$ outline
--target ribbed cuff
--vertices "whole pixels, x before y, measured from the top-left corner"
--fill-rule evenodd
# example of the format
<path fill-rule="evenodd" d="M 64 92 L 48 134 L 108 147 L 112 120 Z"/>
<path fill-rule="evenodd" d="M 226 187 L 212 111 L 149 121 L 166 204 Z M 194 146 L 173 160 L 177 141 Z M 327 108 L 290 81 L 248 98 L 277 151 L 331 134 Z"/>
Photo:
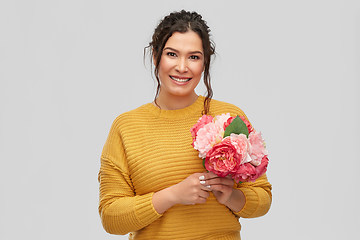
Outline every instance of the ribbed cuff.
<path fill-rule="evenodd" d="M 240 188 L 240 189 L 243 193 L 245 196 L 246 201 L 244 206 L 243 209 L 238 212 L 234 212 L 234 214 L 244 218 L 250 218 L 257 209 L 259 205 L 259 198 L 256 192 L 249 188 Z"/>
<path fill-rule="evenodd" d="M 157 213 L 157 212 L 153 206 L 152 201 L 152 199 L 153 193 L 149 193 L 144 195 L 138 196 L 135 197 L 135 213 L 142 223 L 147 226 L 148 225 L 156 220 L 162 216 L 161 214 Z"/>
<path fill-rule="evenodd" d="M 240 233 L 241 232 L 237 232 L 224 236 L 223 236 L 219 238 L 215 238 L 212 240 L 241 240 Z"/>

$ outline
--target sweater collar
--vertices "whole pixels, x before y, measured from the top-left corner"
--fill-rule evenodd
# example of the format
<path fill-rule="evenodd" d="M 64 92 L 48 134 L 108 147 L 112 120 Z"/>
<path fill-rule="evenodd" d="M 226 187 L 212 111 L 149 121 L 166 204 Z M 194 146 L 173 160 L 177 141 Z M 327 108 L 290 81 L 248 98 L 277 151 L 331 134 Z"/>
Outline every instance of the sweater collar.
<path fill-rule="evenodd" d="M 201 114 L 201 113 L 203 109 L 204 97 L 200 95 L 199 95 L 198 99 L 192 104 L 189 106 L 185 108 L 173 110 L 163 110 L 159 108 L 151 103 L 145 104 L 144 107 L 146 107 L 151 114 L 156 116 L 160 118 L 176 118 L 180 119 L 181 118 L 185 118 L 192 114 L 197 113 Z"/>

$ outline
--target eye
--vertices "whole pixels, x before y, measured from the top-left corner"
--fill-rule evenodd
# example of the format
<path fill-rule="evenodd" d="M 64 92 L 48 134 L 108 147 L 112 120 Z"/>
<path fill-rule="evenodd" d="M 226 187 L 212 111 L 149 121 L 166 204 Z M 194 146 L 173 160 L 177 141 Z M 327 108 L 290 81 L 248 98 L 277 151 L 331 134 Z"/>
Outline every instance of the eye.
<path fill-rule="evenodd" d="M 173 52 L 168 52 L 165 54 L 172 57 L 176 57 L 176 54 Z"/>
<path fill-rule="evenodd" d="M 190 59 L 196 60 L 201 58 L 200 57 L 195 55 L 191 55 L 193 56 L 190 56 Z"/>

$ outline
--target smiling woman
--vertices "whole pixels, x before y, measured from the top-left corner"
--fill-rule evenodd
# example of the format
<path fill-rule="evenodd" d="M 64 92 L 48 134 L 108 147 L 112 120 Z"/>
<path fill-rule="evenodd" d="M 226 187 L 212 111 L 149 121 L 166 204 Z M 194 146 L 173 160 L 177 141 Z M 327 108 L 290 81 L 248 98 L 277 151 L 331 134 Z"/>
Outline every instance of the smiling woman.
<path fill-rule="evenodd" d="M 195 89 L 201 78 L 204 67 L 204 62 L 202 42 L 198 34 L 192 31 L 190 31 L 183 33 L 176 32 L 167 40 L 159 65 L 159 78 L 161 82 L 160 91 L 158 96 L 155 102 L 162 108 L 160 109 L 169 110 L 180 109 L 189 106 L 196 101 L 198 97 L 195 91 Z"/>
<path fill-rule="evenodd" d="M 160 62 L 163 58 L 163 52 L 168 49 L 170 50 L 170 56 L 176 57 L 180 50 L 182 50 L 182 54 L 190 54 L 189 58 L 194 60 L 201 57 L 203 65 L 202 70 L 204 84 L 207 90 L 207 94 L 205 97 L 203 114 L 208 114 L 210 101 L 212 97 L 213 93 L 210 82 L 210 64 L 212 55 L 215 53 L 215 46 L 210 37 L 210 30 L 206 22 L 203 20 L 201 15 L 195 12 L 187 12 L 183 10 L 183 11 L 171 13 L 162 20 L 156 28 L 152 37 L 152 40 L 147 47 L 153 57 L 153 61 L 155 66 L 154 74 L 158 84 L 154 102 L 160 109 L 161 107 L 158 103 L 158 98 L 161 88 L 161 81 L 159 72 L 160 68 Z M 179 101 L 173 101 L 173 109 L 181 108 L 187 105 L 191 102 L 183 102 L 182 106 L 178 105 Z M 165 46 L 168 44 L 170 38 L 174 38 L 171 41 L 177 42 L 179 49 L 175 49 L 170 46 Z M 193 49 L 186 49 L 182 49 L 185 45 L 185 43 L 192 45 Z M 180 66 L 176 66 L 174 70 L 181 71 Z M 185 36 L 192 36 L 188 39 L 179 33 L 186 34 Z M 187 41 L 181 41 L 185 39 Z M 200 39 L 201 42 L 197 41 Z M 197 36 L 194 35 L 195 32 Z"/>
<path fill-rule="evenodd" d="M 252 183 L 237 184 L 228 176 L 220 177 L 210 172 L 206 172 L 196 150 L 192 146 L 192 137 L 190 129 L 203 114 L 214 116 L 226 113 L 234 117 L 237 115 L 246 118 L 244 112 L 234 105 L 212 99 L 209 70 L 211 57 L 215 51 L 209 35 L 210 31 L 206 23 L 198 13 L 182 11 L 172 13 L 164 18 L 155 30 L 152 40 L 148 47 L 155 67 L 154 72 L 158 85 L 154 101 L 122 114 L 114 121 L 101 155 L 101 167 L 99 172 L 100 192 L 99 211 L 104 229 L 111 234 L 130 234 L 130 239 L 215 239 L 222 240 L 240 239 L 240 218 L 258 217 L 266 214 L 270 207 L 272 198 L 271 187 L 265 174 Z M 207 90 L 206 97 L 196 95 L 195 89 L 202 77 Z"/>

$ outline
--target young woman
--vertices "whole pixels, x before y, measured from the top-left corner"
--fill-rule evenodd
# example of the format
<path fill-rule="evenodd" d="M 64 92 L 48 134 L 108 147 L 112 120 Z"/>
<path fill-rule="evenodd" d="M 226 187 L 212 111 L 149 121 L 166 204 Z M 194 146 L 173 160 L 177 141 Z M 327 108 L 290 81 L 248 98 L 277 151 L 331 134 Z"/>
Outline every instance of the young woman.
<path fill-rule="evenodd" d="M 172 13 L 164 18 L 155 30 L 149 47 L 155 68 L 154 72 L 158 84 L 155 100 L 131 111 L 122 114 L 114 121 L 101 156 L 101 168 L 99 173 L 100 191 L 99 211 L 104 229 L 110 233 L 123 235 L 129 233 L 130 239 L 240 239 L 240 217 L 248 218 L 261 216 L 267 213 L 271 204 L 271 186 L 264 175 L 252 183 L 235 184 L 230 177 L 221 178 L 210 172 L 206 172 L 196 150 L 192 146 L 191 128 L 203 114 L 215 116 L 226 112 L 233 116 L 239 115 L 246 117 L 242 110 L 231 104 L 211 99 L 212 95 L 209 70 L 211 56 L 215 53 L 214 46 L 209 37 L 210 30 L 201 16 L 195 12 L 184 11 Z M 194 91 L 202 77 L 207 89 L 207 97 L 199 96 Z"/>

